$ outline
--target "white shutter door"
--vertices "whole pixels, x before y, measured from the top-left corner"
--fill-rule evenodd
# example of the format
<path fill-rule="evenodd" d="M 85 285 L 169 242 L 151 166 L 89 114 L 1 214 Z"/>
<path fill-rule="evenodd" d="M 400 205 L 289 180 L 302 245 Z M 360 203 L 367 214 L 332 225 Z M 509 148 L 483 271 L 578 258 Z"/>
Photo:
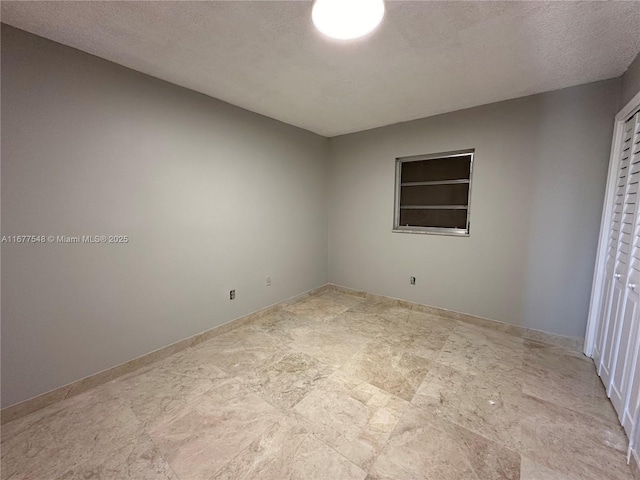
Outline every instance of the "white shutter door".
<path fill-rule="evenodd" d="M 616 186 L 612 221 L 608 246 L 602 306 L 599 318 L 601 319 L 594 354 L 599 373 L 602 377 L 605 385 L 609 387 L 616 348 L 615 341 L 619 326 L 619 314 L 622 304 L 629 261 L 631 241 L 635 219 L 635 214 L 638 192 L 636 187 L 632 187 L 630 181 L 630 159 L 632 151 L 635 117 L 626 122 L 623 137 L 622 157 L 619 166 Z"/>
<path fill-rule="evenodd" d="M 621 234 L 621 252 L 628 249 L 628 255 L 620 257 L 622 261 L 626 260 L 628 267 L 623 277 L 625 281 L 625 289 L 619 315 L 619 324 L 614 343 L 614 361 L 610 392 L 610 398 L 627 432 L 631 434 L 637 408 L 638 377 L 640 372 L 636 372 L 639 342 L 638 335 L 640 304 L 640 216 L 634 207 L 635 214 L 633 221 L 631 235 Z M 632 137 L 627 151 L 630 158 L 629 179 L 626 198 L 631 202 L 639 195 L 640 175 L 640 111 L 633 118 Z M 635 389 L 635 398 L 632 398 L 632 393 Z"/>
<path fill-rule="evenodd" d="M 640 411 L 640 357 L 638 354 L 638 349 L 637 332 L 636 334 L 636 343 L 632 361 L 630 363 L 630 369 L 631 377 L 629 380 L 629 393 L 625 409 L 623 413 L 621 422 L 626 432 L 629 434 L 634 431 L 634 426 L 637 430 L 636 424 L 638 419 L 638 414 Z M 636 317 L 637 315 L 637 307 L 636 309 Z"/>

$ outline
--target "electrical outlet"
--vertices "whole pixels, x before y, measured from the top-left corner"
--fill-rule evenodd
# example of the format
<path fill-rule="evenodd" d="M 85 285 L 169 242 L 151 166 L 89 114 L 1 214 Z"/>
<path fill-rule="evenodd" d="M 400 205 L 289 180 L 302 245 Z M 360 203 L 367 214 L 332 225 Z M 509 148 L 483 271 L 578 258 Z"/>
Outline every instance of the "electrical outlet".
<path fill-rule="evenodd" d="M 230 290 L 230 300 L 234 300 L 236 296 L 236 292 L 234 288 L 233 290 Z"/>
<path fill-rule="evenodd" d="M 416 283 L 416 277 L 410 277 L 410 283 L 411 285 L 415 285 Z"/>
<path fill-rule="evenodd" d="M 271 276 L 267 276 L 266 279 L 266 286 L 271 286 L 271 282 L 272 282 Z"/>

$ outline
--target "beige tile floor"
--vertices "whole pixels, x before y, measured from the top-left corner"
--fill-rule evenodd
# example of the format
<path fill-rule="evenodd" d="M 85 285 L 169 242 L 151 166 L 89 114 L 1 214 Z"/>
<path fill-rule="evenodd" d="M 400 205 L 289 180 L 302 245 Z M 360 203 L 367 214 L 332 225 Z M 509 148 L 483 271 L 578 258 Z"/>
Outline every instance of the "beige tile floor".
<path fill-rule="evenodd" d="M 297 302 L 254 323 L 223 334 L 131 374 L 4 425 L 2 429 L 2 479 L 13 479 L 138 479 L 262 479 L 370 479 L 462 479 L 585 480 L 631 479 L 625 460 L 625 438 L 590 360 L 574 351 L 360 297 L 332 291 Z"/>

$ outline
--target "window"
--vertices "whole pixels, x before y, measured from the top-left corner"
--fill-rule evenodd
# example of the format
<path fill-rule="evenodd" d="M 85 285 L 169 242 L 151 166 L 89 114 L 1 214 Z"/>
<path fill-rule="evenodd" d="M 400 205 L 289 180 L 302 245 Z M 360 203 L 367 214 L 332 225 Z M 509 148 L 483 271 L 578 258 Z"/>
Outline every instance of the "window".
<path fill-rule="evenodd" d="M 394 231 L 401 232 L 414 232 L 456 235 L 469 235 L 469 210 L 474 149 L 461 151 L 406 157 L 396 159 L 396 187 Z"/>

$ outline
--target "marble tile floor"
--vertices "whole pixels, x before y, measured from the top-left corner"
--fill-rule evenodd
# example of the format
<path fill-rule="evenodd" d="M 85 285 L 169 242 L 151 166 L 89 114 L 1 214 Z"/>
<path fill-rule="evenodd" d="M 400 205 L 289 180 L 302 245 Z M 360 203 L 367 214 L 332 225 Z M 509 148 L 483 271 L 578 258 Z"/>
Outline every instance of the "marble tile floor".
<path fill-rule="evenodd" d="M 138 480 L 311 479 L 426 479 L 619 480 L 632 479 L 625 459 L 626 439 L 596 374 L 592 361 L 575 351 L 530 340 L 504 332 L 429 315 L 394 304 L 331 291 L 308 298 L 137 371 L 4 425 L 1 434 L 1 479 L 9 480 L 134 479 Z"/>

